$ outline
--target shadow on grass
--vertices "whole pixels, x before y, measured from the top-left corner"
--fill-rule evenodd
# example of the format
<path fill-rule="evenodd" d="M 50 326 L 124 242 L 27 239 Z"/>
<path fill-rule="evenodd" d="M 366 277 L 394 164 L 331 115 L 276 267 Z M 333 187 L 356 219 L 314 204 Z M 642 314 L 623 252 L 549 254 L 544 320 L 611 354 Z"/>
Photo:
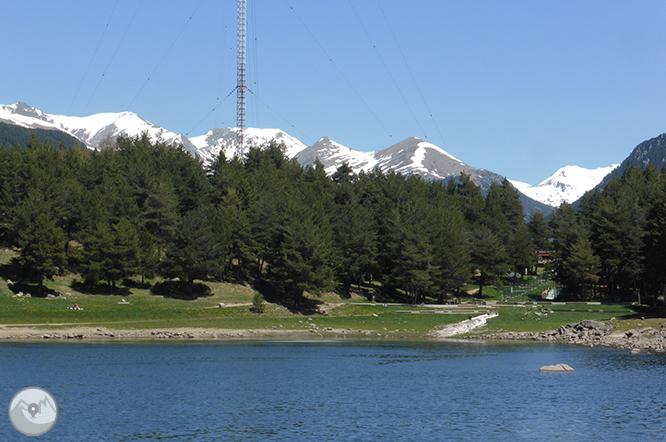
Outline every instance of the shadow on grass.
<path fill-rule="evenodd" d="M 0 265 L 0 277 L 1 277 L 6 280 L 13 279 L 15 278 L 15 272 L 16 274 L 15 268 L 11 263 L 7 263 L 7 264 Z"/>
<path fill-rule="evenodd" d="M 83 294 L 94 295 L 106 295 L 125 296 L 129 296 L 132 292 L 126 287 L 121 287 L 117 286 L 115 287 L 105 283 L 103 284 L 97 284 L 93 285 L 78 281 L 73 281 L 71 284 L 71 288 Z"/>
<path fill-rule="evenodd" d="M 272 286 L 264 281 L 259 281 L 254 284 L 253 288 L 262 295 L 265 301 L 280 305 L 286 308 L 292 313 L 299 313 L 305 315 L 311 315 L 319 312 L 319 306 L 324 303 L 321 301 L 311 299 L 300 296 L 292 298 L 287 298 L 274 289 Z"/>
<path fill-rule="evenodd" d="M 150 289 L 152 286 L 150 282 L 143 282 L 137 281 L 130 279 L 124 279 L 123 282 L 123 286 L 130 288 L 145 289 Z"/>
<path fill-rule="evenodd" d="M 151 288 L 151 292 L 153 295 L 162 296 L 166 298 L 170 298 L 184 300 L 195 300 L 199 298 L 212 296 L 213 294 L 211 288 L 202 283 L 194 283 L 183 281 L 165 281 L 156 284 Z"/>
<path fill-rule="evenodd" d="M 339 296 L 342 299 L 348 300 L 352 298 L 352 293 L 354 293 L 358 294 L 358 290 L 355 290 L 345 284 L 340 284 L 334 291 L 335 294 Z"/>
<path fill-rule="evenodd" d="M 344 284 L 339 284 L 332 293 L 340 297 L 341 300 L 350 300 L 354 298 L 363 298 L 369 301 L 373 301 L 373 295 L 376 302 L 383 301 L 393 301 L 388 299 L 388 298 L 379 287 L 367 287 L 361 286 L 360 289 L 357 285 L 351 286 Z"/>
<path fill-rule="evenodd" d="M 15 294 L 21 293 L 28 294 L 32 297 L 46 298 L 49 295 L 58 296 L 60 293 L 45 286 L 39 287 L 39 284 L 33 281 L 30 275 L 22 274 L 17 267 L 12 262 L 0 266 L 0 277 L 6 280 L 8 289 Z"/>
<path fill-rule="evenodd" d="M 41 292 L 39 286 L 36 284 L 29 284 L 21 282 L 17 282 L 12 284 L 8 284 L 9 290 L 16 294 L 20 293 L 24 294 L 28 294 L 32 297 L 41 298 L 45 298 L 49 295 L 57 296 L 62 294 L 58 292 L 43 285 Z"/>
<path fill-rule="evenodd" d="M 622 316 L 622 319 L 658 319 L 666 317 L 666 311 L 662 308 L 643 306 L 645 305 L 631 305 L 626 307 L 634 313 L 627 314 Z"/>

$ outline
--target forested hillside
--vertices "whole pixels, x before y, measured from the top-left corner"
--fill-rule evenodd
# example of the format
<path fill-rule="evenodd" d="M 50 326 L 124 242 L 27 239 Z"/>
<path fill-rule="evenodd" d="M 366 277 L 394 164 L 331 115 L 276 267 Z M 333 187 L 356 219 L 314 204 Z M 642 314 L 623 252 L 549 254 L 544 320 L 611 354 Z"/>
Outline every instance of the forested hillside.
<path fill-rule="evenodd" d="M 347 291 L 353 285 L 373 283 L 384 296 L 420 302 L 427 297 L 441 301 L 474 280 L 482 288 L 512 270 L 519 276 L 535 265 L 536 250 L 557 249 L 559 278 L 578 296 L 586 295 L 601 276 L 607 295 L 619 297 L 648 288 L 643 278 L 659 263 L 666 201 L 664 178 L 653 171 L 630 170 L 621 181 L 609 185 L 603 194 L 589 195 L 578 214 L 569 206 L 560 207 L 549 222 L 538 212 L 525 222 L 517 191 L 506 181 L 491 186 L 485 198 L 465 174 L 447 184 L 378 171 L 356 174 L 344 163 L 329 177 L 319 162 L 306 169 L 286 156 L 279 143 L 250 148 L 245 157 L 228 159 L 221 155 L 207 169 L 182 148 L 153 141 L 147 135 L 137 138 L 119 138 L 115 147 L 93 152 L 31 140 L 24 148 L 17 145 L 0 150 L 0 242 L 21 252 L 12 267 L 13 277 L 42 286 L 43 280 L 65 272 L 80 275 L 82 285 L 113 288 L 128 278 L 152 279 L 156 275 L 188 282 L 214 280 L 245 282 L 269 287 L 279 302 L 298 307 L 304 292 Z M 662 281 L 654 277 L 650 287 L 655 290 Z"/>
<path fill-rule="evenodd" d="M 34 128 L 26 128 L 12 124 L 7 124 L 0 121 L 0 146 L 10 146 L 16 143 L 22 145 L 26 145 L 34 135 L 40 142 L 47 142 L 56 145 L 62 143 L 66 146 L 75 146 L 79 141 L 74 137 L 64 132 L 59 131 Z"/>
<path fill-rule="evenodd" d="M 606 299 L 631 301 L 654 302 L 663 297 L 666 284 L 666 274 L 663 270 L 666 266 L 666 169 L 662 168 L 658 173 L 655 165 L 649 163 L 646 167 L 626 166 L 621 176 L 610 180 L 602 191 L 596 190 L 587 193 L 580 201 L 580 207 L 577 212 L 570 206 L 562 206 L 554 212 L 550 221 L 554 246 L 557 251 L 557 264 L 558 276 L 565 287 L 571 292 L 583 296 L 598 294 Z"/>

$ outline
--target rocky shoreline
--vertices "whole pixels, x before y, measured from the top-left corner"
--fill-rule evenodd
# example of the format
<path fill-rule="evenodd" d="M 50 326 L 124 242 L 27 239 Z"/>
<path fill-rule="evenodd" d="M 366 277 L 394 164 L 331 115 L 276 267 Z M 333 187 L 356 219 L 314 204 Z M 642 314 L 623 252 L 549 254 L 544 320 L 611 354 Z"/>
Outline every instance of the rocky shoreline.
<path fill-rule="evenodd" d="M 234 329 L 185 327 L 179 328 L 133 329 L 115 329 L 103 327 L 86 327 L 82 326 L 57 328 L 36 328 L 29 326 L 0 326 L 0 341 L 112 341 L 193 340 L 325 340 L 335 339 L 339 340 L 354 339 L 364 340 L 371 339 L 391 339 L 412 337 L 397 331 L 386 331 L 380 332 L 365 330 L 341 329 L 317 326 L 313 323 L 308 322 L 299 329 L 288 329 L 276 326 L 270 329 Z"/>
<path fill-rule="evenodd" d="M 560 327 L 559 329 L 542 332 L 508 332 L 468 336 L 464 339 L 505 340 L 523 340 L 595 347 L 593 346 L 609 347 L 629 350 L 633 353 L 638 353 L 643 351 L 666 352 L 666 324 L 659 329 L 648 327 L 632 329 L 625 331 L 618 331 L 612 320 L 608 323 L 592 320 L 584 320 L 574 324 Z"/>
<path fill-rule="evenodd" d="M 292 339 L 303 338 L 310 334 L 305 331 L 296 330 L 268 329 L 270 330 L 256 329 L 239 330 L 233 329 L 201 328 L 170 328 L 148 329 L 115 329 L 95 327 L 70 327 L 58 329 L 41 329 L 21 326 L 23 327 L 0 327 L 0 341 L 6 340 L 45 341 L 53 340 L 68 341 L 82 340 L 93 341 L 126 340 L 187 340 L 191 339 L 204 340 L 253 339 Z"/>
<path fill-rule="evenodd" d="M 102 327 L 71 327 L 52 329 L 23 326 L 16 327 L 0 326 L 0 341 L 121 341 L 184 340 L 272 340 L 335 339 L 339 340 L 352 339 L 374 339 L 407 338 L 408 336 L 386 332 L 380 333 L 363 330 L 339 329 L 316 327 L 310 327 L 299 330 L 279 328 L 265 329 L 176 328 L 142 329 L 114 329 Z M 506 332 L 492 333 L 474 332 L 453 339 L 497 341 L 531 341 L 593 347 L 597 346 L 626 349 L 634 353 L 645 352 L 666 352 L 666 323 L 661 328 L 647 327 L 619 331 L 612 320 L 607 323 L 593 320 L 584 320 L 574 324 L 563 326 L 558 329 L 541 332 Z M 452 339 L 429 334 L 423 339 L 447 340 Z"/>

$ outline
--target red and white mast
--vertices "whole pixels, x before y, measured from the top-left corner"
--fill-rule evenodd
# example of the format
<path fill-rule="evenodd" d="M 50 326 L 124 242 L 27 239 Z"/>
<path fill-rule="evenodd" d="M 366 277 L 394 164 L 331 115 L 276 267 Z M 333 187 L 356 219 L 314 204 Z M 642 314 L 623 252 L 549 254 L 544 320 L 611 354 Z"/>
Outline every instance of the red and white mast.
<path fill-rule="evenodd" d="M 246 15 L 246 0 L 237 0 L 237 84 L 236 88 L 237 92 L 237 119 L 236 117 L 238 131 L 237 136 L 237 151 L 242 154 L 244 147 L 245 113 L 246 71 L 246 26 L 247 22 Z"/>

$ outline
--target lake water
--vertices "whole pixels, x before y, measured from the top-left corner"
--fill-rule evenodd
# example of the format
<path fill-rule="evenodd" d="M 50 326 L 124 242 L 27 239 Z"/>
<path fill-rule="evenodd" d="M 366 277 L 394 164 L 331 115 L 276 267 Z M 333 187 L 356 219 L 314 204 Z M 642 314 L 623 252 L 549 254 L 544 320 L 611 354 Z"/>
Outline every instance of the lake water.
<path fill-rule="evenodd" d="M 637 441 L 666 440 L 666 356 L 629 355 L 627 351 L 528 344 L 426 343 L 393 344 L 332 342 L 237 342 L 223 343 L 92 344 L 86 343 L 0 343 L 0 403 L 6 411 L 13 394 L 26 386 L 46 388 L 58 401 L 59 417 L 53 429 L 36 440 L 61 441 L 436 441 L 448 440 L 519 441 L 561 441 L 594 440 Z M 15 431 L 5 411 L 0 417 L 0 440 L 34 440 Z M 566 362 L 577 370 L 572 373 L 539 373 L 540 366 Z"/>

